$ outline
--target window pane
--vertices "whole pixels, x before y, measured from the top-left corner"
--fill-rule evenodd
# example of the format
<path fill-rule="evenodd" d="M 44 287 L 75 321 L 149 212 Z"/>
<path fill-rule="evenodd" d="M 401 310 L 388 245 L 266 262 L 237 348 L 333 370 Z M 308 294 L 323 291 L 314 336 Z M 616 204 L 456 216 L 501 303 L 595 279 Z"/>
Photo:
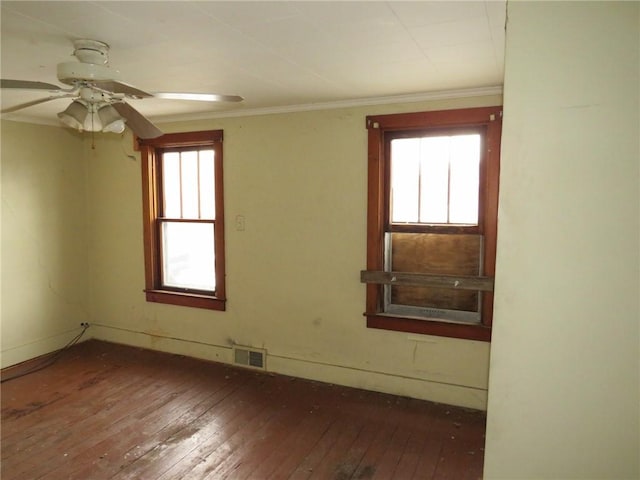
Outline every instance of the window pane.
<path fill-rule="evenodd" d="M 456 224 L 478 224 L 479 186 L 480 134 L 470 135 L 434 136 L 391 140 L 391 195 L 390 218 L 393 223 Z"/>
<path fill-rule="evenodd" d="M 199 218 L 198 174 L 198 151 L 187 151 L 181 153 L 182 196 L 182 218 L 194 219 Z"/>
<path fill-rule="evenodd" d="M 162 162 L 164 202 L 163 216 L 173 218 L 180 218 L 181 214 L 180 181 L 180 166 L 179 153 L 174 152 L 164 153 L 162 157 Z"/>
<path fill-rule="evenodd" d="M 204 223 L 162 222 L 163 286 L 202 290 L 215 291 L 216 284 L 215 275 L 214 224 Z"/>
<path fill-rule="evenodd" d="M 200 218 L 205 219 L 215 219 L 215 184 L 214 161 L 214 150 L 203 150 L 199 152 L 200 170 L 200 177 L 199 181 L 200 191 Z"/>
<path fill-rule="evenodd" d="M 420 223 L 448 223 L 448 186 L 449 164 L 449 137 L 426 137 L 421 139 L 421 150 L 420 155 L 421 173 Z"/>
<path fill-rule="evenodd" d="M 419 163 L 420 139 L 415 138 L 397 139 L 391 141 L 391 211 L 390 216 L 393 223 L 418 223 L 419 215 Z"/>
<path fill-rule="evenodd" d="M 449 223 L 477 224 L 478 218 L 479 176 L 480 148 L 480 135 L 462 135 L 451 137 L 450 172 L 449 215 Z"/>

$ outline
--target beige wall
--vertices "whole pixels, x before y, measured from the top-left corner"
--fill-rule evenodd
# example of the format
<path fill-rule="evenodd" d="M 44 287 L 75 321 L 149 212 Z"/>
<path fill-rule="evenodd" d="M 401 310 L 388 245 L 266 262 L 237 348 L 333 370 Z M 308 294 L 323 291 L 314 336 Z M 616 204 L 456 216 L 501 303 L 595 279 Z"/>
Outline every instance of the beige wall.
<path fill-rule="evenodd" d="M 145 303 L 142 292 L 143 282 L 139 157 L 132 152 L 130 137 L 98 136 L 96 151 L 70 131 L 2 122 L 2 365 L 8 365 L 57 348 L 89 317 L 94 324 L 90 331 L 99 338 L 226 361 L 231 343 L 267 347 L 269 370 L 482 408 L 486 399 L 488 344 L 365 329 L 363 320 L 364 290 L 357 277 L 365 262 L 365 219 L 366 175 L 364 114 L 495 104 L 499 98 L 467 101 L 361 108 L 205 121 L 169 126 L 172 130 L 224 128 L 229 309 L 224 313 Z M 513 2 L 509 5 L 495 325 L 492 348 L 485 479 L 639 478 L 638 461 L 638 317 L 639 266 L 638 117 L 638 4 Z M 246 231 L 233 230 L 235 215 L 246 217 Z"/>
<path fill-rule="evenodd" d="M 93 335 L 99 338 L 228 362 L 233 343 L 268 349 L 267 366 L 270 371 L 484 409 L 486 404 L 489 344 L 485 343 L 366 329 L 364 316 L 365 291 L 358 274 L 366 266 L 366 189 L 367 167 L 365 116 L 369 114 L 501 104 L 500 96 L 406 105 L 368 107 L 232 118 L 165 125 L 167 132 L 223 128 L 225 137 L 224 146 L 228 308 L 225 313 L 145 302 L 141 217 L 140 160 L 129 137 L 100 136 L 95 150 L 88 150 L 90 206 L 90 275 Z M 234 230 L 236 214 L 245 216 L 245 231 Z"/>
<path fill-rule="evenodd" d="M 640 265 L 639 212 L 639 89 L 640 3 L 603 3 L 511 2 L 508 11 L 503 140 L 494 329 L 491 357 L 485 472 L 486 479 L 640 479 L 639 454 L 639 319 Z"/>
<path fill-rule="evenodd" d="M 63 346 L 80 331 L 79 324 L 89 319 L 87 278 L 88 266 L 87 231 L 87 165 L 83 154 L 81 137 L 76 133 L 59 128 L 2 121 L 1 132 L 2 204 L 2 302 L 1 306 L 2 366 L 11 365 L 49 352 Z"/>

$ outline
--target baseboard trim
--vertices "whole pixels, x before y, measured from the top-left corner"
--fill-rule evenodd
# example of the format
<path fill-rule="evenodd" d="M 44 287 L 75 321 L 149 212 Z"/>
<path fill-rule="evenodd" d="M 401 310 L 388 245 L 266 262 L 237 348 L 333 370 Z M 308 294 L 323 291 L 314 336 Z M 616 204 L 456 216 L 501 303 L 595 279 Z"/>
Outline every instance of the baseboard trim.
<path fill-rule="evenodd" d="M 231 355 L 232 346 L 223 346 L 197 341 L 138 331 L 126 328 L 92 323 L 92 330 L 93 338 L 110 342 L 181 355 L 212 361 L 231 364 L 232 360 Z"/>
<path fill-rule="evenodd" d="M 331 365 L 286 357 L 270 354 L 268 358 L 269 370 L 281 374 L 357 388 L 452 405 L 486 411 L 487 407 L 487 391 L 476 388 L 433 381 L 383 372 L 363 370 L 344 366 Z"/>
<path fill-rule="evenodd" d="M 3 371 L 8 368 L 43 357 L 56 352 L 61 349 L 66 345 L 79 333 L 80 329 L 74 328 L 49 337 L 36 340 L 26 344 L 8 347 L 3 349 L 0 354 L 0 367 Z M 88 330 L 80 341 L 83 341 L 92 338 Z"/>
<path fill-rule="evenodd" d="M 372 371 L 299 359 L 280 355 L 267 349 L 267 370 L 274 373 L 339 385 L 392 394 L 485 411 L 487 407 L 487 391 L 482 389 L 398 375 L 392 373 Z M 183 355 L 232 365 L 232 345 L 227 346 L 210 344 L 202 342 L 136 331 L 131 329 L 92 323 L 92 335 L 95 339 L 175 354 Z"/>

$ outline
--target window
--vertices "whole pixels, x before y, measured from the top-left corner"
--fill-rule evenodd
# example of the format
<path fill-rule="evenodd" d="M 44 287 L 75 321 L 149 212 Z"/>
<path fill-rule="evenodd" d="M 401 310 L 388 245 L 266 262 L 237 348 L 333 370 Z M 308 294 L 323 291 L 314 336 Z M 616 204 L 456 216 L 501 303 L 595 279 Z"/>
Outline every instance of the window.
<path fill-rule="evenodd" d="M 168 134 L 154 139 L 139 140 L 142 162 L 144 239 L 145 251 L 145 291 L 147 301 L 219 310 L 225 310 L 224 229 L 222 147 L 222 130 Z"/>
<path fill-rule="evenodd" d="M 369 160 L 367 270 L 360 273 L 367 286 L 366 318 L 368 327 L 486 341 L 490 341 L 493 304 L 493 279 L 495 268 L 500 140 L 501 134 L 501 107 L 482 108 L 373 116 L 367 117 Z"/>

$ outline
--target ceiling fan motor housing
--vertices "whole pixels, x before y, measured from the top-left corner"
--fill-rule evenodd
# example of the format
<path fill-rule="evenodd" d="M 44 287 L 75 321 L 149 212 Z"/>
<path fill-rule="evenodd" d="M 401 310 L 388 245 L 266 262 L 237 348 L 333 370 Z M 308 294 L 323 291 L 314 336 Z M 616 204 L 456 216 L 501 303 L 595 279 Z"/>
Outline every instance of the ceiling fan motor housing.
<path fill-rule="evenodd" d="M 112 69 L 105 65 L 100 65 L 87 63 L 71 62 L 65 62 L 57 64 L 57 76 L 59 81 L 68 85 L 74 85 L 80 81 L 95 81 L 118 80 L 120 72 Z"/>
<path fill-rule="evenodd" d="M 70 85 L 75 85 L 79 82 L 86 81 L 93 81 L 116 80 L 119 74 L 118 70 L 112 70 L 107 66 L 108 60 L 109 45 L 101 41 L 86 39 L 79 39 L 74 41 L 74 55 L 80 62 L 65 62 L 57 65 L 57 78 L 63 83 Z"/>

